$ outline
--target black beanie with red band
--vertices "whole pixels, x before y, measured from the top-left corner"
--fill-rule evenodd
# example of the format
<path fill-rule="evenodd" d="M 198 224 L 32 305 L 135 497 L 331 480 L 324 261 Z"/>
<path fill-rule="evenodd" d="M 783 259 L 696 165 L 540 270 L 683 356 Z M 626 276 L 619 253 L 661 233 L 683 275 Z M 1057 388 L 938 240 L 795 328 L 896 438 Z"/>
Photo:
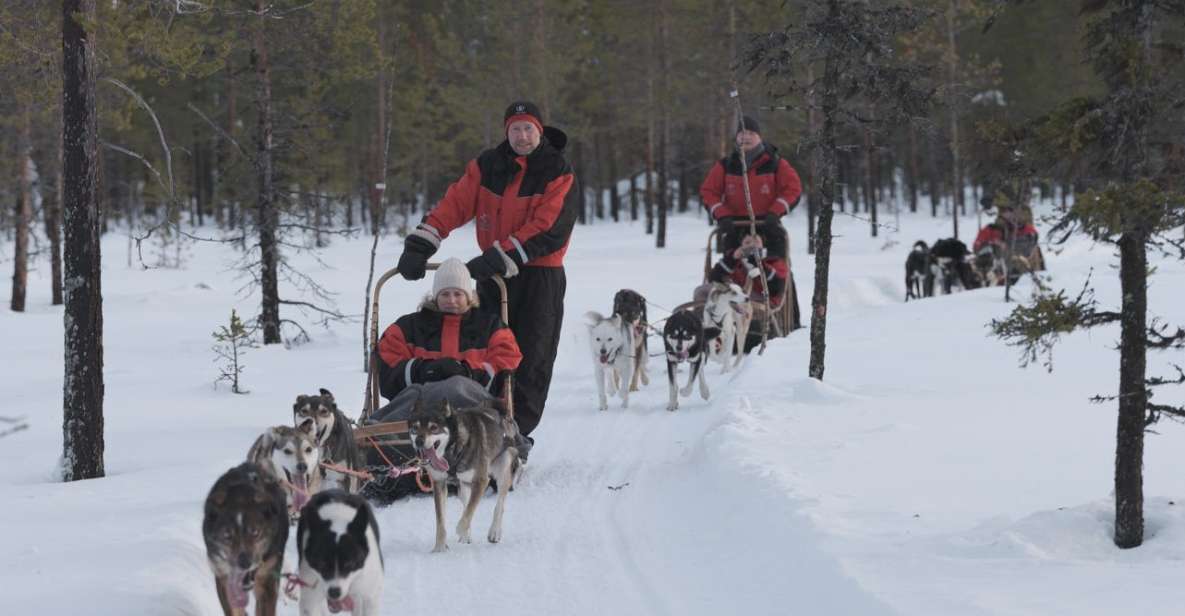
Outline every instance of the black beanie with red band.
<path fill-rule="evenodd" d="M 535 104 L 527 101 L 518 101 L 511 104 L 506 110 L 504 116 L 504 131 L 508 131 L 511 124 L 520 121 L 527 121 L 533 123 L 539 132 L 543 133 L 543 126 L 539 109 Z"/>

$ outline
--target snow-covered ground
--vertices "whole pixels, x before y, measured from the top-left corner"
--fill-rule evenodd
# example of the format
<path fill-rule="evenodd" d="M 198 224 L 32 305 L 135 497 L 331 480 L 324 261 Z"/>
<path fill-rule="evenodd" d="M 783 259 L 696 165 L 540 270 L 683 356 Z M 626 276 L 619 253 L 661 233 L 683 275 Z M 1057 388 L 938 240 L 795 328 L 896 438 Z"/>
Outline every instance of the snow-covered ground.
<path fill-rule="evenodd" d="M 732 375 L 710 367 L 711 400 L 685 399 L 679 412 L 665 412 L 665 371 L 660 358 L 651 359 L 652 385 L 631 399 L 631 408 L 598 412 L 582 313 L 609 310 L 613 291 L 630 286 L 665 308 L 687 300 L 699 279 L 706 226 L 700 218 L 675 217 L 667 249 L 656 252 L 639 223 L 577 227 L 569 254 L 566 319 L 553 388 L 526 483 L 508 501 L 503 544 L 454 545 L 446 554 L 432 554 L 432 500 L 415 497 L 379 511 L 386 568 L 385 613 L 506 614 L 1176 614 L 1185 598 L 1185 506 L 1184 429 L 1171 423 L 1147 440 L 1145 486 L 1148 534 L 1143 548 L 1120 552 L 1110 543 L 1114 404 L 1089 404 L 1089 396 L 1114 392 L 1118 373 L 1114 327 L 1070 336 L 1055 350 L 1055 372 L 1018 368 L 1016 351 L 987 336 L 986 322 L 1009 312 L 999 288 L 903 304 L 902 264 L 912 241 L 946 236 L 950 221 L 903 214 L 901 231 L 870 240 L 866 223 L 840 215 L 833 258 L 826 381 L 807 379 L 807 330 L 775 342 Z M 4 416 L 26 416 L 31 428 L 0 440 L 0 614 L 215 614 L 219 612 L 200 534 L 201 505 L 215 477 L 239 461 L 264 427 L 289 422 L 294 396 L 327 386 L 351 415 L 360 407 L 363 380 L 359 323 L 312 329 L 312 343 L 249 351 L 243 397 L 215 388 L 211 333 L 236 306 L 245 316 L 257 312 L 257 299 L 237 297 L 229 247 L 195 243 L 180 270 L 127 268 L 125 239 L 114 233 L 104 243 L 107 478 L 63 485 L 54 478 L 61 447 L 62 313 L 49 305 L 45 263 L 32 272 L 28 313 L 2 312 Z M 370 241 L 337 239 L 322 255 L 328 270 L 303 255 L 293 259 L 339 295 L 342 310 L 360 312 Z M 1076 290 L 1092 267 L 1101 302 L 1117 305 L 1118 287 L 1110 249 L 1075 241 L 1058 255 L 1046 249 L 1054 284 Z M 1177 323 L 1185 322 L 1185 266 L 1159 260 L 1150 300 L 1153 312 Z M 804 214 L 790 216 L 800 305 L 808 312 L 814 262 L 805 252 Z M 396 282 L 383 301 L 385 322 L 412 308 L 429 285 Z M 447 241 L 442 256 L 470 256 L 474 242 L 468 228 Z M 381 246 L 380 265 L 394 264 L 401 242 L 390 237 Z M 483 503 L 475 523 L 480 538 L 492 512 L 492 499 Z M 1163 372 L 1171 356 L 1153 356 L 1149 372 Z M 461 507 L 450 500 L 449 533 Z M 296 565 L 291 541 L 284 568 Z"/>

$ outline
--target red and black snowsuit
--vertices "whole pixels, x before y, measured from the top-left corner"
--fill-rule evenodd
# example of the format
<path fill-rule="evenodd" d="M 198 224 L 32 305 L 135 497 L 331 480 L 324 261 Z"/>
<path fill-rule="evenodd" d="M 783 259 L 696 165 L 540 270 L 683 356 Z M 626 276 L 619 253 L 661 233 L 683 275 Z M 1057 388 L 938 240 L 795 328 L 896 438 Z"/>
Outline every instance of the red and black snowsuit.
<path fill-rule="evenodd" d="M 753 212 L 758 222 L 772 214 L 774 220 L 786 214 L 798 203 L 802 190 L 800 178 L 790 163 L 780 156 L 776 147 L 764 142 L 764 150 L 748 168 L 748 181 Z M 718 221 L 723 218 L 748 219 L 748 212 L 746 207 L 740 153 L 734 152 L 716 163 L 709 172 L 700 189 L 701 202 L 713 219 Z M 759 229 L 770 255 L 786 257 L 787 248 L 782 228 L 779 224 L 777 229 Z M 738 220 L 733 233 L 722 239 L 726 253 L 740 244 L 740 233 L 748 228 Z"/>
<path fill-rule="evenodd" d="M 515 374 L 515 417 L 523 435 L 530 434 L 538 424 L 545 406 L 562 324 L 566 279 L 562 261 L 579 211 L 577 182 L 572 168 L 561 153 L 568 138 L 562 131 L 546 126 L 539 146 L 527 156 L 519 156 L 506 140 L 469 163 L 463 176 L 449 188 L 442 200 L 429 212 L 413 234 L 437 246 L 451 231 L 475 219 L 478 245 L 486 256 L 493 250 L 510 261 L 505 278 L 509 303 L 509 325 L 522 349 L 523 359 Z M 500 292 L 492 280 L 482 280 L 477 287 L 483 310 L 497 312 L 500 305 Z"/>
<path fill-rule="evenodd" d="M 1005 244 L 1011 240 L 1014 231 L 1017 242 L 1027 240 L 1035 244 L 1038 233 L 1035 227 L 1031 224 L 1013 225 L 1007 222 L 996 221 L 983 227 L 979 232 L 973 244 L 973 251 L 977 253 L 986 245 L 996 243 Z"/>
<path fill-rule="evenodd" d="M 459 360 L 469 368 L 474 379 L 488 388 L 498 374 L 517 369 L 523 357 L 511 330 L 502 324 L 499 316 L 475 309 L 461 315 L 440 312 L 429 301 L 417 312 L 402 316 L 385 330 L 378 344 L 380 379 L 380 391 L 385 398 L 391 399 L 410 384 L 422 381 L 415 376 L 420 372 L 416 367 L 422 362 L 445 357 Z"/>

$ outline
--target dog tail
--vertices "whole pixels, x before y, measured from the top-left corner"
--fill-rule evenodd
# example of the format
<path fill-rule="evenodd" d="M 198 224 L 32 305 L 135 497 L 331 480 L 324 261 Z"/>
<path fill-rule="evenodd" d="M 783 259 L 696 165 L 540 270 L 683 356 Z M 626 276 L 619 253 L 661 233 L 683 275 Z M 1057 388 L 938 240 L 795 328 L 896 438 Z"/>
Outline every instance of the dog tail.
<path fill-rule="evenodd" d="M 913 251 L 918 252 L 928 252 L 929 248 L 927 244 L 923 240 L 919 240 L 914 243 L 913 247 Z"/>

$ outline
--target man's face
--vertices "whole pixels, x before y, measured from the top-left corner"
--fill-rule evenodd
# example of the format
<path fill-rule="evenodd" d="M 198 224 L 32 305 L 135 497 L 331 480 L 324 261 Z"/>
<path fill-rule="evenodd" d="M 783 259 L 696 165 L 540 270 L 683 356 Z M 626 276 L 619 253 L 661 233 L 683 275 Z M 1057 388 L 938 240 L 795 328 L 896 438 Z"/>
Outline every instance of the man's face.
<path fill-rule="evenodd" d="M 526 120 L 521 120 L 512 123 L 508 128 L 507 133 L 507 137 L 510 144 L 516 153 L 521 156 L 525 156 L 531 153 L 540 143 L 541 134 L 534 123 Z"/>
<path fill-rule="evenodd" d="M 748 152 L 759 146 L 762 142 L 760 134 L 756 132 L 748 130 L 741 130 L 737 135 L 736 140 L 738 145 L 744 152 Z"/>

